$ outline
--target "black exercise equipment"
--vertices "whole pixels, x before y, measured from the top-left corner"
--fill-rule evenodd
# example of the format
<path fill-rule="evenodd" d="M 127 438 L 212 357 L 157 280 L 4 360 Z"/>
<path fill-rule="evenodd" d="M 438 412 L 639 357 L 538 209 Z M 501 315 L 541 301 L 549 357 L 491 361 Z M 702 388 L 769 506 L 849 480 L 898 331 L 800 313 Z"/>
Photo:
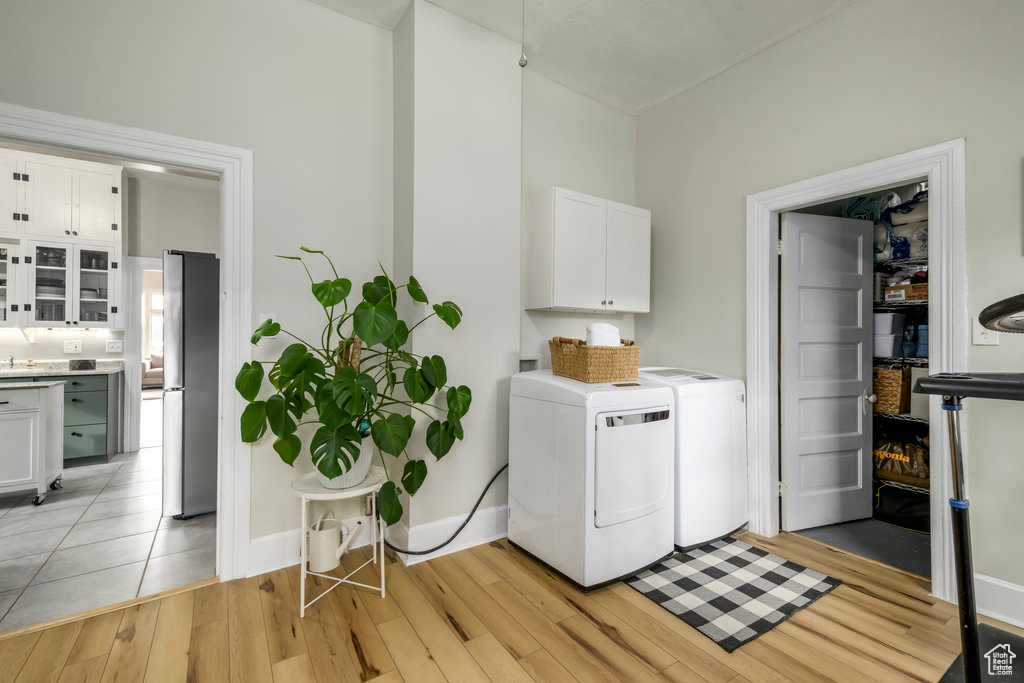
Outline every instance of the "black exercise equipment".
<path fill-rule="evenodd" d="M 1024 638 L 986 625 L 978 627 L 973 578 L 974 574 L 970 540 L 969 505 L 965 491 L 959 414 L 963 398 L 973 398 L 1024 401 L 1024 373 L 944 373 L 920 378 L 914 388 L 915 393 L 942 395 L 942 408 L 946 411 L 950 446 L 950 461 L 953 478 L 953 496 L 950 500 L 954 546 L 962 654 L 953 663 L 941 681 L 977 682 L 988 680 L 1016 680 L 1016 676 L 994 670 L 999 651 L 1009 651 L 1023 659 L 1018 667 L 1024 666 Z M 981 312 L 978 319 L 986 328 L 1008 332 L 1024 332 L 1024 294 L 992 304 Z"/>

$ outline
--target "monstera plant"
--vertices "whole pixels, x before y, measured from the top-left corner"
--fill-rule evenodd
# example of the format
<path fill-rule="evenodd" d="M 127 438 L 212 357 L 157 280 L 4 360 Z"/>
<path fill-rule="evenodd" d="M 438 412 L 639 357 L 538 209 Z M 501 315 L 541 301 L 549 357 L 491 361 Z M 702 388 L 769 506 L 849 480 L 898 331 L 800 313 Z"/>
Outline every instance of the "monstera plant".
<path fill-rule="evenodd" d="M 241 415 L 241 439 L 249 444 L 259 441 L 269 431 L 274 437 L 273 447 L 283 461 L 291 466 L 305 448 L 299 426 L 315 425 L 306 447 L 320 477 L 326 483 L 368 463 L 374 453 L 365 439 L 368 435 L 380 453 L 405 459 L 399 485 L 389 479 L 378 493 L 378 511 L 388 526 L 400 520 L 404 512 L 399 498 L 402 490 L 413 496 L 429 474 L 425 461 L 409 457 L 407 449 L 418 419 L 430 419 L 425 432 L 426 446 L 438 461 L 464 436 L 462 421 L 473 400 L 470 387 L 449 385 L 445 361 L 440 355 L 417 355 L 405 349 L 411 331 L 435 316 L 454 330 L 463 318 L 461 308 L 451 301 L 435 304 L 412 326 L 398 317 L 396 307 L 402 290 L 417 304 L 429 305 L 428 297 L 415 277 L 397 286 L 385 272 L 362 285 L 358 303 L 350 307 L 351 281 L 341 277 L 325 252 L 302 247 L 302 252 L 324 258 L 334 276 L 317 282 L 303 256 L 280 256 L 301 263 L 309 278 L 312 296 L 323 310 L 324 324 L 318 344 L 310 342 L 283 328 L 277 320 L 265 320 L 252 335 L 253 344 L 282 333 L 293 339 L 276 360 L 245 363 L 237 375 L 235 387 L 248 404 Z M 263 399 L 265 384 L 273 391 Z"/>

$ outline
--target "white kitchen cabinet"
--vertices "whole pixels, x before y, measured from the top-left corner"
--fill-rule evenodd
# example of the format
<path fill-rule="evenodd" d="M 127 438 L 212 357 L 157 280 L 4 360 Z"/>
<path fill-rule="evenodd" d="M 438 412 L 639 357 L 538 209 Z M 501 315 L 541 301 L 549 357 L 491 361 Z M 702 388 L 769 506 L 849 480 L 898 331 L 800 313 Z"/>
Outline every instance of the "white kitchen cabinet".
<path fill-rule="evenodd" d="M 0 233 L 24 235 L 45 239 L 58 238 L 85 243 L 121 244 L 121 167 L 111 165 L 0 148 L 0 210 Z"/>
<path fill-rule="evenodd" d="M 528 213 L 527 239 L 526 304 L 527 309 L 589 311 L 610 313 L 629 312 L 649 312 L 650 298 L 650 211 L 561 188 L 556 187 Z"/>
<path fill-rule="evenodd" d="M 48 486 L 59 487 L 62 473 L 62 432 L 60 426 L 63 419 L 63 382 L 25 383 L 29 386 L 16 385 L 0 386 L 0 441 L 4 446 L 0 451 L 0 494 L 34 488 L 37 493 L 34 503 L 39 504 L 45 498 Z"/>
<path fill-rule="evenodd" d="M 111 247 L 71 244 L 61 241 L 31 241 L 29 245 L 27 294 L 29 298 L 25 327 L 49 327 L 82 328 L 115 327 L 118 313 L 118 293 L 120 289 L 119 251 Z"/>
<path fill-rule="evenodd" d="M 0 239 L 0 328 L 11 327 L 16 328 L 22 326 L 23 318 L 23 302 L 24 296 L 23 273 L 25 269 L 20 240 L 6 239 Z"/>
<path fill-rule="evenodd" d="M 21 219 L 21 208 L 23 201 L 23 184 L 21 180 L 21 168 L 22 162 L 12 151 L 0 149 L 0 232 L 14 235 L 23 233 L 23 223 Z"/>

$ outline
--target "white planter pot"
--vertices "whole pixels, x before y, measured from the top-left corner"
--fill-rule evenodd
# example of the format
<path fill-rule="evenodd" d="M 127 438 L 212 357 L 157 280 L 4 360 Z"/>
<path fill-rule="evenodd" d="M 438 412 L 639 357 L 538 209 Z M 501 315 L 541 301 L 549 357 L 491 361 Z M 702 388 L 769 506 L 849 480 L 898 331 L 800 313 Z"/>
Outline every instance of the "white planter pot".
<path fill-rule="evenodd" d="M 360 449 L 359 456 L 353 464 L 352 468 L 337 477 L 331 479 L 324 476 L 319 469 L 315 469 L 317 478 L 321 485 L 330 489 L 342 489 L 352 487 L 361 483 L 365 478 L 370 468 L 373 455 L 372 448 L 363 449 L 360 444 Z"/>

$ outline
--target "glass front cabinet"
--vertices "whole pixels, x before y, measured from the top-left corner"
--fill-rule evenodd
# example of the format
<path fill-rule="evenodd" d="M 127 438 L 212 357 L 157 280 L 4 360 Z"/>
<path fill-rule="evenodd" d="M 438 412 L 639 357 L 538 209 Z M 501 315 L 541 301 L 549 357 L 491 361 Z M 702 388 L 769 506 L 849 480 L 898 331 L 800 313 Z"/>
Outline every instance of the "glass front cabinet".
<path fill-rule="evenodd" d="M 26 260 L 28 283 L 23 327 L 104 328 L 114 327 L 118 309 L 114 294 L 118 289 L 120 272 L 114 248 L 80 245 L 55 242 L 30 242 Z"/>
<path fill-rule="evenodd" d="M 18 313 L 20 309 L 17 298 L 19 294 L 15 280 L 18 272 L 16 263 L 17 257 L 17 245 L 0 241 L 0 327 L 18 327 Z"/>

